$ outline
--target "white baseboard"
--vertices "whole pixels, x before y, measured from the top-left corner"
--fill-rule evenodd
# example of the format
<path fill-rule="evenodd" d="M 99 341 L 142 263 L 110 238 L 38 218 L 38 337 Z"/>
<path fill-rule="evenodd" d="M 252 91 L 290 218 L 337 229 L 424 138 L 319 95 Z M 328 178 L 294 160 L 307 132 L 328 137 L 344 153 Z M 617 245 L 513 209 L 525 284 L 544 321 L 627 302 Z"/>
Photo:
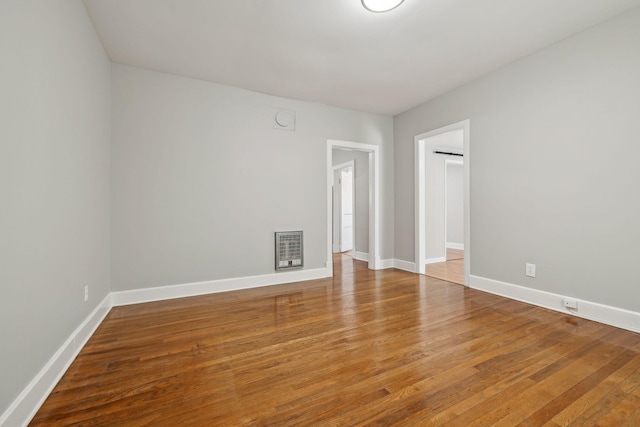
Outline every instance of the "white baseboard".
<path fill-rule="evenodd" d="M 379 261 L 376 267 L 377 270 L 395 268 L 415 273 L 415 263 L 397 259 L 384 259 Z M 361 261 L 369 262 L 369 253 L 359 252 L 355 251 L 354 259 Z"/>
<path fill-rule="evenodd" d="M 73 332 L 8 408 L 0 417 L 0 426 L 25 426 L 29 423 L 78 354 L 112 308 L 110 295 L 107 295 L 103 300 L 83 322 Z"/>
<path fill-rule="evenodd" d="M 446 257 L 440 257 L 436 258 L 433 258 L 425 259 L 425 264 L 431 264 L 435 263 L 446 262 Z"/>
<path fill-rule="evenodd" d="M 353 258 L 357 260 L 362 261 L 368 262 L 369 258 L 369 254 L 367 253 L 356 251 L 354 252 L 354 256 Z"/>
<path fill-rule="evenodd" d="M 178 298 L 246 289 L 281 284 L 332 277 L 332 270 L 328 268 L 318 268 L 320 269 L 300 270 L 262 275 L 182 284 L 139 289 L 127 291 L 121 291 L 111 292 L 113 306 L 119 306 Z"/>
<path fill-rule="evenodd" d="M 397 259 L 386 259 L 384 260 L 380 260 L 379 264 L 378 269 L 386 269 L 395 268 L 407 271 L 414 273 L 415 271 L 415 263 Z"/>
<path fill-rule="evenodd" d="M 394 259 L 383 259 L 379 260 L 376 270 L 377 269 L 378 270 L 385 269 L 394 268 Z"/>
<path fill-rule="evenodd" d="M 458 243 L 446 242 L 446 248 L 452 249 L 463 250 L 464 250 L 464 244 L 462 243 Z"/>
<path fill-rule="evenodd" d="M 415 263 L 397 259 L 384 259 L 379 261 L 376 270 L 395 268 L 415 273 Z M 361 252 L 356 252 L 354 258 L 354 259 L 362 261 L 368 261 L 369 254 Z"/>
<path fill-rule="evenodd" d="M 575 298 L 524 287 L 477 276 L 471 275 L 469 286 L 473 288 L 556 311 L 595 321 L 628 330 L 635 332 L 640 332 L 640 313 Z M 565 309 L 564 302 L 565 297 L 577 301 L 578 310 Z"/>
<path fill-rule="evenodd" d="M 416 267 L 414 262 L 404 261 L 405 260 L 394 259 L 393 262 L 395 268 L 413 273 L 415 273 L 415 271 Z"/>

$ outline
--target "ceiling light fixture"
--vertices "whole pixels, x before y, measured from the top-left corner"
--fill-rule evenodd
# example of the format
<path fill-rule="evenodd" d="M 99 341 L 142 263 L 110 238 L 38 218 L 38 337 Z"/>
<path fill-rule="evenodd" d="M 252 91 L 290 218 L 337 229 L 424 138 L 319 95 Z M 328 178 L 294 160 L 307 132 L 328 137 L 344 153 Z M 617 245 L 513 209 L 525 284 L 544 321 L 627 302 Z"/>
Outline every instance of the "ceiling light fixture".
<path fill-rule="evenodd" d="M 364 7 L 369 11 L 378 13 L 382 12 L 386 12 L 396 8 L 405 0 L 361 0 Z"/>

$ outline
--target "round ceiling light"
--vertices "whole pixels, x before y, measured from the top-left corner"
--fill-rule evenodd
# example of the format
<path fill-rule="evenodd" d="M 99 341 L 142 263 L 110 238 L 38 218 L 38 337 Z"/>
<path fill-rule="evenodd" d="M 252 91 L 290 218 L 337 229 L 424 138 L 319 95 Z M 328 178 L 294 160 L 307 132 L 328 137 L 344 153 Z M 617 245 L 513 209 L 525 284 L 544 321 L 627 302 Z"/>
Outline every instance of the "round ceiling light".
<path fill-rule="evenodd" d="M 381 12 L 386 12 L 396 8 L 405 0 L 361 0 L 364 7 L 369 11 L 378 13 Z"/>

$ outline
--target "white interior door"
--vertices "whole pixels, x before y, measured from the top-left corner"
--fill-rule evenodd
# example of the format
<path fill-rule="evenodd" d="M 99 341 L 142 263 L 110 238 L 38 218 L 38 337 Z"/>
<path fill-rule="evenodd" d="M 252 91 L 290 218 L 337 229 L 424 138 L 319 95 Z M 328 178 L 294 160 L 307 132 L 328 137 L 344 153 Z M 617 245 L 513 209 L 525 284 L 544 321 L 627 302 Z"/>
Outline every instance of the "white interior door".
<path fill-rule="evenodd" d="M 341 216 L 341 201 L 342 197 L 341 184 L 341 170 L 333 170 L 333 177 L 332 222 L 332 253 L 340 253 Z"/>
<path fill-rule="evenodd" d="M 353 236 L 354 232 L 353 223 L 353 170 L 352 168 L 349 168 L 341 170 L 340 189 L 341 187 L 341 221 L 340 244 L 340 248 L 341 252 L 349 251 L 353 249 Z"/>

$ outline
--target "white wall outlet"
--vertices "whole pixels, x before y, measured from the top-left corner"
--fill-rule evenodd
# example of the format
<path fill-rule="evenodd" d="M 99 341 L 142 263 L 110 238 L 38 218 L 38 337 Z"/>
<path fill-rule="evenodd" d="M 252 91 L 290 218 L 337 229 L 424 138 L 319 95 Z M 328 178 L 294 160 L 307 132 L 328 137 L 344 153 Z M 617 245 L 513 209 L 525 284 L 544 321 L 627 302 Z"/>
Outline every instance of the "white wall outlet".
<path fill-rule="evenodd" d="M 575 310 L 577 310 L 578 306 L 577 301 L 575 300 L 566 298 L 563 302 L 564 302 L 564 307 L 568 309 Z"/>
<path fill-rule="evenodd" d="M 536 265 L 534 264 L 526 263 L 525 270 L 525 275 L 529 277 L 535 277 L 536 275 Z"/>
<path fill-rule="evenodd" d="M 89 287 L 88 285 L 84 287 L 84 300 L 85 302 L 88 301 L 89 297 Z"/>

